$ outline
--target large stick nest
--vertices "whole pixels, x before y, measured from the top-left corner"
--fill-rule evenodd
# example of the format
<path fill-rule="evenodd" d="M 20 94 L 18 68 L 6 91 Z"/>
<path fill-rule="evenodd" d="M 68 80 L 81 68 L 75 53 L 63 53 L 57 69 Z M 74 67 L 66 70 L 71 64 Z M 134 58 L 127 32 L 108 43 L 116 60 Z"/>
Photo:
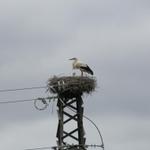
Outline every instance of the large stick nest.
<path fill-rule="evenodd" d="M 90 94 L 95 90 L 96 86 L 96 79 L 92 77 L 82 76 L 66 76 L 60 77 L 54 76 L 48 80 L 48 91 L 53 94 L 57 94 L 59 96 L 63 98 L 73 98 L 78 96 L 82 96 L 85 92 L 85 94 Z"/>

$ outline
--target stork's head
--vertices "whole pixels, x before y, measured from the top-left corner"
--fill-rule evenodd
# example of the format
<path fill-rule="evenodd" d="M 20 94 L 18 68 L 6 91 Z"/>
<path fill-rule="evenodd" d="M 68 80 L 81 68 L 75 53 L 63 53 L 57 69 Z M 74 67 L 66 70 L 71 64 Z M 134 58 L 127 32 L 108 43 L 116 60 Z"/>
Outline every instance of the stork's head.
<path fill-rule="evenodd" d="M 78 59 L 74 57 L 75 58 L 68 59 L 71 60 L 78 60 Z"/>

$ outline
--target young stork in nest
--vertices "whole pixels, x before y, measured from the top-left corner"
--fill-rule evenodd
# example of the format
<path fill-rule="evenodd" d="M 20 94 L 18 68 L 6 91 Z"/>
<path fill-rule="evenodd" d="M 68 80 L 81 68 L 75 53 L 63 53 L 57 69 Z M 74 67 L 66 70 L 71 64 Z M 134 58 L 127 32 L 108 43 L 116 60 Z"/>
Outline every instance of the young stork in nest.
<path fill-rule="evenodd" d="M 79 69 L 81 72 L 81 76 L 83 76 L 83 72 L 85 72 L 92 75 L 95 74 L 93 72 L 88 65 L 81 62 L 76 58 L 72 58 L 69 60 L 73 60 L 73 64 L 71 65 L 73 65 L 73 69 Z"/>

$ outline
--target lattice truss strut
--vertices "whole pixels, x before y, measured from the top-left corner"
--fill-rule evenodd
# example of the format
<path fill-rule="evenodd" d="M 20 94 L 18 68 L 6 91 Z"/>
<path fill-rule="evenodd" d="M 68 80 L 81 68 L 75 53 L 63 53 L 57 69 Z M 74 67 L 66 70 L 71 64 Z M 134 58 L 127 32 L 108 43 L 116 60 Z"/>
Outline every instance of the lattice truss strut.
<path fill-rule="evenodd" d="M 59 147 L 60 146 L 66 145 L 68 144 L 68 140 L 74 141 L 75 142 L 71 144 L 74 144 L 85 145 L 85 142 L 86 140 L 84 136 L 83 119 L 83 113 L 84 109 L 82 105 L 83 105 L 83 101 L 80 95 L 79 97 L 78 97 L 71 99 L 58 99 L 58 104 L 57 102 L 58 110 L 58 116 L 59 120 L 57 132 L 57 135 L 56 135 L 58 139 L 57 143 Z M 68 111 L 71 109 L 73 111 Z"/>

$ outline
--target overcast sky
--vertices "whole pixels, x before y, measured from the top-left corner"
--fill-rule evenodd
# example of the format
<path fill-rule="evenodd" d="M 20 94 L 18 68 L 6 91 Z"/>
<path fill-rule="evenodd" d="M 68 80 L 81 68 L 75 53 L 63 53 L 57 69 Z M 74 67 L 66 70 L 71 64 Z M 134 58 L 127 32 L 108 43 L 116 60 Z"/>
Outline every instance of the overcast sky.
<path fill-rule="evenodd" d="M 68 59 L 73 57 L 77 57 L 88 64 L 93 70 L 99 86 L 91 96 L 84 96 L 85 114 L 91 118 L 96 122 L 102 133 L 104 140 L 106 150 L 133 150 L 150 149 L 150 100 L 150 41 L 150 2 L 147 0 L 110 0 L 106 1 L 102 0 L 47 0 L 0 0 L 0 89 L 19 88 L 37 86 L 46 86 L 47 80 L 54 75 L 64 76 L 62 75 L 72 75 L 71 63 Z M 57 116 L 56 111 L 56 103 L 50 105 L 48 109 L 40 112 L 35 109 L 31 101 L 26 103 L 0 105 L 0 149 L 5 150 L 22 150 L 29 148 L 51 146 L 56 145 Z M 0 101 L 45 97 L 49 95 L 43 88 L 38 90 L 0 93 Z M 84 120 L 86 134 L 87 140 L 87 144 L 99 144 L 99 138 L 95 129 L 88 121 Z"/>

